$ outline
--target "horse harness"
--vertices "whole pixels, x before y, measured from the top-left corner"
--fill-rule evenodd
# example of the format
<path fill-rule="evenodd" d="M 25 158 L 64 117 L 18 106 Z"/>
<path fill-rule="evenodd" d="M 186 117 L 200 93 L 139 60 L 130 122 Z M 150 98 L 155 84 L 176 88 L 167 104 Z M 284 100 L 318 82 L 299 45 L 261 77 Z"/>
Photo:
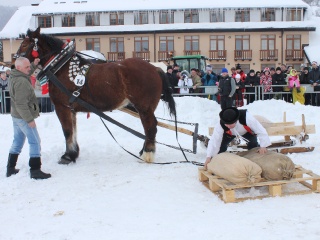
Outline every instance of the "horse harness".
<path fill-rule="evenodd" d="M 75 57 L 76 55 L 74 40 L 66 44 L 59 54 L 55 56 L 45 64 L 45 67 L 41 70 L 37 76 L 38 80 L 46 77 L 57 87 L 69 97 L 69 104 L 76 102 L 80 105 L 84 107 L 90 112 L 92 112 L 99 116 L 102 122 L 112 137 L 118 144 L 124 150 L 131 155 L 141 160 L 141 158 L 130 152 L 120 145 L 115 138 L 109 129 L 103 121 L 102 118 L 129 132 L 134 135 L 144 140 L 145 140 L 145 135 L 138 132 L 122 124 L 108 116 L 90 104 L 80 98 L 79 99 L 80 92 L 84 85 L 84 81 L 83 77 L 77 78 L 78 74 L 75 76 L 74 72 L 78 71 L 79 63 L 79 59 Z M 70 59 L 75 63 L 70 65 L 69 70 L 69 74 L 70 80 L 77 81 L 81 82 L 81 83 L 77 90 L 71 93 L 57 78 L 54 74 L 60 70 Z M 191 153 L 193 151 L 186 149 L 182 149 L 178 141 L 179 147 L 169 145 L 155 141 L 156 143 L 160 144 L 176 149 L 181 150 L 185 158 L 185 161 L 158 163 L 154 162 L 153 164 L 157 164 L 161 165 L 177 163 L 191 163 L 199 166 L 203 166 L 203 164 L 195 161 L 189 161 L 185 155 L 184 151 Z M 85 66 L 84 68 L 80 68 L 81 72 L 80 75 L 84 76 L 88 73 L 90 66 Z M 176 126 L 176 137 L 178 142 L 177 127 L 177 123 Z M 70 109 L 72 110 L 71 104 Z"/>

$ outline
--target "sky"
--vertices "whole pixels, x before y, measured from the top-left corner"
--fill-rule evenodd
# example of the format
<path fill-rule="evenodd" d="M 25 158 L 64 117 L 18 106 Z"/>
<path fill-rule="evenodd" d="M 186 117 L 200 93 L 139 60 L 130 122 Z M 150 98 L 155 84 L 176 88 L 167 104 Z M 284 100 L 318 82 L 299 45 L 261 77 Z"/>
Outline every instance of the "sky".
<path fill-rule="evenodd" d="M 30 5 L 34 3 L 38 3 L 42 0 L 0 0 L 0 5 L 5 6 L 18 7 L 22 6 L 26 6 Z"/>
<path fill-rule="evenodd" d="M 12 123 L 11 116 L 7 114 L 0 114 L 1 127 L 0 132 L 0 157 L 0 204 L 1 208 L 0 221 L 0 239 L 23 240 L 76 240 L 101 239 L 116 240 L 120 239 L 133 240 L 151 239 L 156 240 L 192 240 L 196 239 L 207 240 L 217 239 L 230 240 L 280 240 L 284 239 L 297 240 L 305 239 L 312 240 L 320 240 L 320 194 L 311 194 L 259 199 L 227 204 L 205 187 L 198 179 L 198 166 L 190 164 L 155 165 L 140 162 L 117 145 L 102 124 L 99 118 L 93 114 L 88 120 L 85 113 L 78 113 L 78 141 L 80 148 L 80 155 L 76 163 L 66 166 L 57 164 L 59 157 L 64 153 L 65 145 L 62 129 L 55 113 L 43 113 L 35 120 L 41 138 L 42 152 L 42 170 L 52 174 L 52 178 L 45 180 L 33 180 L 29 178 L 28 155 L 28 146 L 26 142 L 16 166 L 21 170 L 18 174 L 9 178 L 5 177 L 6 159 L 12 140 Z M 266 100 L 243 106 L 253 115 L 260 115 L 274 122 L 281 122 L 286 111 L 287 121 L 294 121 L 296 125 L 302 125 L 301 115 L 305 114 L 306 124 L 316 124 L 316 134 L 310 134 L 305 146 L 316 146 L 313 152 L 288 155 L 294 163 L 320 175 L 320 129 L 318 124 L 320 117 L 319 107 L 296 105 L 279 100 Z M 208 135 L 208 127 L 213 126 L 219 119 L 220 105 L 210 100 L 197 97 L 176 97 L 178 120 L 185 122 L 199 123 L 199 134 Z M 143 145 L 142 140 L 111 124 L 106 122 L 112 133 L 120 144 L 133 153 L 137 154 Z M 163 162 L 184 160 L 182 152 L 157 144 L 156 162 Z M 142 131 L 140 120 L 117 110 L 106 114 L 138 131 Z M 176 146 L 175 132 L 158 126 L 157 141 Z M 249 197 L 260 196 L 268 193 L 268 188 L 263 187 L 236 191 L 236 197 Z M 197 154 L 186 153 L 189 160 L 204 162 L 206 155 L 206 148 L 198 141 Z M 192 149 L 192 136 L 179 133 L 179 141 L 182 147 Z M 161 100 L 156 111 L 156 116 L 168 119 L 169 115 L 166 107 Z M 301 189 L 301 184 L 290 184 L 283 187 L 284 192 Z M 194 126 L 178 124 L 178 126 L 194 131 Z M 282 137 L 271 137 L 271 141 L 283 139 Z"/>

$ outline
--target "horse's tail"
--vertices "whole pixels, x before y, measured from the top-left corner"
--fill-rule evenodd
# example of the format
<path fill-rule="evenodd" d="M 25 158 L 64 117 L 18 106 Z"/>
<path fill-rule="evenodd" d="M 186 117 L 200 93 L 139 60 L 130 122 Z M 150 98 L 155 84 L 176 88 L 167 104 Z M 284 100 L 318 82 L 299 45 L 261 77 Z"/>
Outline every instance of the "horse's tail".
<path fill-rule="evenodd" d="M 173 90 L 170 85 L 169 82 L 168 78 L 165 73 L 161 68 L 157 68 L 157 71 L 162 80 L 162 94 L 161 99 L 167 102 L 170 113 L 170 115 L 176 116 L 176 105 L 172 93 L 173 95 Z"/>

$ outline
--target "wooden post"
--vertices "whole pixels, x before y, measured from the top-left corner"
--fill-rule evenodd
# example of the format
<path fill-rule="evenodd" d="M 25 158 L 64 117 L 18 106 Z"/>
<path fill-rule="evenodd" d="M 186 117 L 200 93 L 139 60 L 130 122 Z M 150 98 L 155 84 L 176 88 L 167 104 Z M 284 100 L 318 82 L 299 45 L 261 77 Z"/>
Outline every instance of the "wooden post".
<path fill-rule="evenodd" d="M 312 180 L 312 190 L 315 191 L 320 192 L 320 180 Z"/>
<path fill-rule="evenodd" d="M 233 202 L 235 202 L 235 191 L 233 190 L 227 190 L 223 189 L 223 198 L 224 202 L 228 203 Z"/>
<path fill-rule="evenodd" d="M 281 196 L 282 194 L 282 185 L 270 185 L 269 187 L 269 191 L 270 195 L 274 197 L 275 196 Z"/>
<path fill-rule="evenodd" d="M 209 179 L 209 186 L 210 190 L 214 192 L 218 192 L 221 188 L 220 189 L 219 185 L 217 185 L 213 179 Z"/>

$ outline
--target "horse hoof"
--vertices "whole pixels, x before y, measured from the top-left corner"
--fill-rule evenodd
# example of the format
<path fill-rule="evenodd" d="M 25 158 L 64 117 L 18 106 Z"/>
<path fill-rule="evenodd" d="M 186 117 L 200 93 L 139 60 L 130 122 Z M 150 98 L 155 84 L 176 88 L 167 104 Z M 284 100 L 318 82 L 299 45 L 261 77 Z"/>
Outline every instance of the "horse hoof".
<path fill-rule="evenodd" d="M 69 157 L 70 156 L 63 155 L 59 161 L 58 160 L 58 164 L 68 165 L 69 164 L 73 162 L 76 162 Z"/>
<path fill-rule="evenodd" d="M 141 157 L 144 161 L 148 163 L 152 163 L 154 160 L 154 154 L 155 156 L 154 152 L 147 152 L 143 151 L 143 155 L 142 153 Z"/>

